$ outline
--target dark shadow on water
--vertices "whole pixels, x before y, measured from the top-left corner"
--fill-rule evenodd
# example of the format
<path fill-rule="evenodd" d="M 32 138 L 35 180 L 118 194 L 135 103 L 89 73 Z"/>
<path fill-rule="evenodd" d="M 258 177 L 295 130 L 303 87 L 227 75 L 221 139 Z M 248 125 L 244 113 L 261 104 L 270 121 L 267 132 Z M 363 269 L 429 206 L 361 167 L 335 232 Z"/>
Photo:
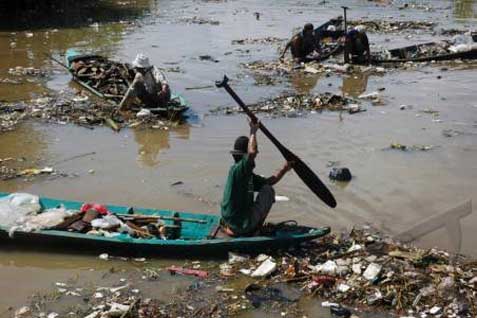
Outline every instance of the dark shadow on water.
<path fill-rule="evenodd" d="M 148 12 L 155 1 L 149 0 L 139 0 L 133 3 L 124 4 L 119 1 L 115 0 L 102 1 L 98 0 L 44 0 L 40 1 L 36 0 L 2 0 L 0 3 L 0 30 L 5 31 L 13 31 L 30 30 L 50 28 L 79 27 L 89 25 L 97 22 L 101 23 L 114 22 L 139 18 Z"/>

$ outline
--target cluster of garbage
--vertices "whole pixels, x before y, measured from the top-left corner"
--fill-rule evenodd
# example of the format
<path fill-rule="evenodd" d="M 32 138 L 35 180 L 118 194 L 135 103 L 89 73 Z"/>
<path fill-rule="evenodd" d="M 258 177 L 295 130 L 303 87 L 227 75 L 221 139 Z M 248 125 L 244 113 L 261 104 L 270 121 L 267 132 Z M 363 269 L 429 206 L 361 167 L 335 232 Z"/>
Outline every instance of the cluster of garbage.
<path fill-rule="evenodd" d="M 155 238 L 160 239 L 179 239 L 183 219 L 176 213 L 170 216 L 148 215 L 135 214 L 134 210 L 130 208 L 127 214 L 113 214 L 104 205 L 87 203 L 83 204 L 79 209 L 68 209 L 61 205 L 54 208 L 43 209 L 37 196 L 25 193 L 14 193 L 0 198 L 0 216 L 2 220 L 2 225 L 12 238 L 17 231 L 30 232 L 41 230 L 57 230 L 106 237 L 126 237 L 149 239 Z M 173 224 L 167 224 L 164 220 L 169 221 Z"/>
<path fill-rule="evenodd" d="M 332 313 L 341 312 L 343 317 L 349 317 L 352 311 L 345 306 L 352 307 L 359 311 L 373 308 L 411 317 L 474 317 L 477 313 L 476 303 L 477 271 L 476 262 L 461 255 L 451 255 L 447 252 L 435 249 L 426 250 L 403 244 L 381 234 L 371 227 L 354 228 L 350 233 L 338 235 L 329 235 L 317 243 L 310 244 L 303 248 L 288 251 L 276 256 L 259 255 L 256 259 L 245 255 L 230 254 L 228 262 L 220 265 L 221 276 L 233 279 L 238 275 L 243 275 L 260 280 L 254 282 L 263 288 L 285 282 L 293 285 L 304 293 L 317 296 L 323 300 L 322 307 L 329 307 Z"/>
<path fill-rule="evenodd" d="M 160 114 L 156 114 L 148 109 L 138 109 L 137 113 L 125 114 L 118 113 L 116 105 L 100 100 L 94 100 L 86 95 L 75 95 L 65 91 L 54 95 L 37 98 L 27 102 L 11 103 L 0 103 L 0 132 L 11 131 L 20 123 L 29 119 L 41 120 L 49 123 L 64 124 L 68 124 L 72 123 L 89 129 L 93 129 L 97 126 L 105 126 L 109 127 L 115 131 L 118 131 L 124 127 L 134 128 L 143 127 L 166 130 L 181 123 L 181 118 L 165 118 Z"/>
<path fill-rule="evenodd" d="M 27 67 L 17 66 L 14 68 L 9 68 L 8 73 L 9 74 L 15 76 L 31 76 L 44 77 L 49 75 L 49 72 L 45 70 L 37 68 L 31 67 Z"/>
<path fill-rule="evenodd" d="M 189 24 L 197 24 L 201 25 L 205 24 L 212 25 L 218 25 L 221 23 L 218 21 L 214 20 L 200 17 L 196 16 L 191 16 L 193 17 L 184 17 L 179 19 L 179 22 Z"/>
<path fill-rule="evenodd" d="M 294 117 L 301 116 L 303 112 L 311 112 L 324 110 L 339 111 L 346 111 L 351 114 L 364 111 L 357 100 L 328 92 L 317 94 L 287 94 L 270 99 L 254 104 L 247 106 L 255 113 L 267 113 L 273 116 L 277 116 Z M 230 114 L 242 112 L 241 107 L 227 107 L 219 107 L 210 111 L 213 113 L 217 113 Z"/>
<path fill-rule="evenodd" d="M 250 44 L 248 45 L 255 44 L 266 44 L 281 43 L 285 41 L 286 39 L 270 36 L 271 37 L 259 38 L 248 38 L 236 40 L 232 40 L 232 45 L 241 45 Z"/>
<path fill-rule="evenodd" d="M 285 316 L 304 316 L 303 310 L 298 305 L 299 301 L 305 298 L 312 302 L 318 302 L 324 310 L 329 310 L 334 317 L 357 317 L 366 312 L 385 312 L 390 315 L 413 318 L 432 317 L 475 317 L 477 313 L 476 301 L 477 279 L 477 261 L 462 255 L 454 255 L 442 250 L 421 248 L 399 242 L 368 226 L 354 227 L 350 232 L 331 234 L 317 241 L 305 243 L 301 246 L 271 254 L 248 255 L 229 252 L 228 260 L 219 264 L 189 260 L 178 266 L 174 265 L 163 268 L 151 267 L 142 259 L 144 266 L 139 281 L 125 283 L 125 279 L 117 286 L 109 288 L 97 286 L 88 291 L 64 285 L 56 285 L 62 296 L 82 296 L 90 305 L 80 316 L 93 318 L 104 317 L 120 317 L 106 313 L 122 304 L 121 313 L 127 312 L 134 317 L 219 317 L 240 314 L 257 308 Z M 189 275 L 191 279 L 190 286 L 169 299 L 141 298 L 142 291 L 132 286 L 140 281 L 160 283 L 161 275 Z M 100 255 L 101 260 L 109 261 L 111 257 Z"/>
<path fill-rule="evenodd" d="M 369 33 L 370 32 L 389 33 L 406 31 L 413 30 L 417 31 L 420 30 L 432 31 L 436 24 L 431 21 L 404 21 L 382 20 L 359 19 L 348 21 L 349 25 L 354 27 L 360 25 L 364 25 Z"/>
<path fill-rule="evenodd" d="M 380 60 L 405 59 L 412 59 L 430 57 L 454 53 L 468 52 L 473 50 L 477 50 L 477 45 L 470 32 L 465 34 L 454 36 L 451 40 L 447 40 L 438 42 L 433 42 L 412 47 L 405 51 L 401 50 L 397 54 L 392 51 L 386 50 L 375 52 L 373 52 L 373 58 Z"/>
<path fill-rule="evenodd" d="M 0 159 L 0 180 L 9 180 L 17 178 L 27 178 L 40 175 L 56 175 L 57 173 L 52 167 L 36 168 L 19 169 L 17 168 L 8 166 L 6 161 L 4 161 L 5 159 Z M 6 158 L 7 160 L 11 158 Z"/>

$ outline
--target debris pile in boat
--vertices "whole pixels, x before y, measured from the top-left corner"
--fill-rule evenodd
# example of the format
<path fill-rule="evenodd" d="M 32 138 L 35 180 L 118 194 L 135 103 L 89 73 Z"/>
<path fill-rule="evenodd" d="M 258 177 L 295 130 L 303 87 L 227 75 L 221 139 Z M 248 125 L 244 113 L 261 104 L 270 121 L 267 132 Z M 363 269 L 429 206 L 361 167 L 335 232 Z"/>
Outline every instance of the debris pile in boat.
<path fill-rule="evenodd" d="M 295 117 L 300 116 L 302 112 L 319 111 L 323 110 L 342 111 L 347 111 L 351 113 L 362 111 L 362 110 L 358 102 L 351 98 L 338 95 L 328 92 L 314 95 L 310 94 L 301 94 L 285 95 L 270 99 L 254 104 L 248 106 L 251 111 L 258 113 L 268 113 L 274 116 L 278 116 Z M 242 111 L 240 107 L 230 107 L 226 106 L 213 109 L 211 112 L 217 114 L 217 113 L 230 114 L 237 113 Z"/>
<path fill-rule="evenodd" d="M 93 56 L 72 62 L 71 67 L 78 79 L 84 82 L 98 92 L 98 95 L 102 95 L 107 98 L 120 102 L 128 89 L 130 83 L 134 78 L 134 72 L 132 68 L 126 64 L 114 62 L 98 56 Z"/>
<path fill-rule="evenodd" d="M 41 210 L 39 204 L 37 209 L 32 211 L 28 210 L 21 214 L 21 206 L 16 205 L 25 202 L 16 198 L 22 198 L 26 195 L 33 198 L 29 201 L 38 201 L 39 197 L 27 194 L 15 193 L 0 199 L 0 213 L 5 214 L 9 211 L 19 210 L 19 215 L 7 225 L 11 236 L 16 231 L 30 232 L 40 230 L 55 230 L 79 233 L 96 236 L 151 239 L 172 240 L 179 238 L 183 222 L 202 224 L 207 220 L 182 218 L 177 211 L 171 216 L 134 214 L 134 210 L 130 208 L 127 214 L 113 214 L 103 205 L 92 203 L 84 203 L 79 210 L 67 210 L 62 206 L 52 209 Z M 29 169 L 22 171 L 20 175 L 35 175 L 55 172 L 51 167 L 42 169 Z"/>

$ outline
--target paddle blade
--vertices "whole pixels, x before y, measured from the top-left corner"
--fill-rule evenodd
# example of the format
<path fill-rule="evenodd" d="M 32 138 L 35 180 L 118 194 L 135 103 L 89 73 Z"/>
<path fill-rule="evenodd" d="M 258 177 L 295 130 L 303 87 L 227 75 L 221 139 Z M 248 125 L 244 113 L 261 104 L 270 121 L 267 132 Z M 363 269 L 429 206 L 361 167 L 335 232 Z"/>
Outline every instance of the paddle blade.
<path fill-rule="evenodd" d="M 290 152 L 285 158 L 290 161 L 294 161 L 293 168 L 302 181 L 307 185 L 309 189 L 331 208 L 334 208 L 338 205 L 333 195 L 326 186 L 312 170 L 299 158 L 295 155 Z"/>

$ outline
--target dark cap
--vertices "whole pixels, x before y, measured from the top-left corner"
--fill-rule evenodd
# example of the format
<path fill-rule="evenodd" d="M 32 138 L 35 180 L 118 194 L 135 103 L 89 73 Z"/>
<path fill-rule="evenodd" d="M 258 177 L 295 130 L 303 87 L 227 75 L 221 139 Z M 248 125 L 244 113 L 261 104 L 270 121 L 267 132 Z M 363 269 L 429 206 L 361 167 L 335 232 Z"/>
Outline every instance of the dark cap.
<path fill-rule="evenodd" d="M 306 31 L 313 31 L 314 27 L 312 23 L 307 23 L 306 25 L 305 23 L 303 30 Z"/>
<path fill-rule="evenodd" d="M 244 155 L 248 153 L 248 148 L 249 138 L 245 136 L 241 136 L 236 139 L 234 144 L 234 148 L 230 153 L 234 155 Z"/>

